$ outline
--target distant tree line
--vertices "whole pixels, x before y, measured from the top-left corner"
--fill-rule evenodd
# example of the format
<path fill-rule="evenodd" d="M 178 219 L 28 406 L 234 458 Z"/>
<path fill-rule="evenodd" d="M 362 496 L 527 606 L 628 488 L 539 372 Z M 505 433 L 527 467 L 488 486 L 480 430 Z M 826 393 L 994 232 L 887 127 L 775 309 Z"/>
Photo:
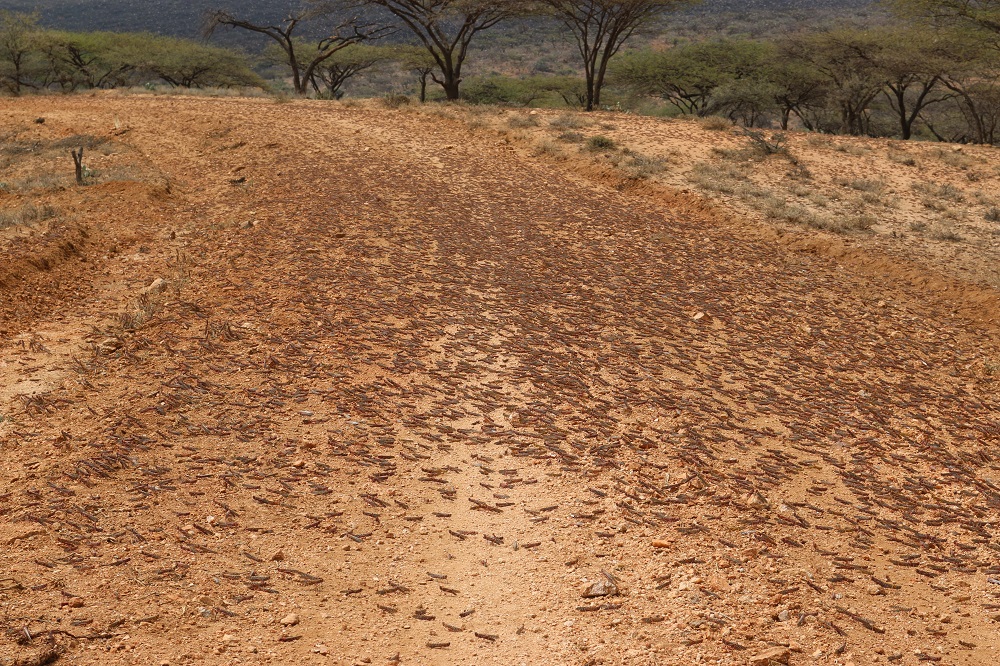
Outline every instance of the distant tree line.
<path fill-rule="evenodd" d="M 360 6 L 380 8 L 399 30 L 409 33 L 423 52 L 422 58 L 404 58 L 421 77 L 421 99 L 425 96 L 428 79 L 439 86 L 448 100 L 460 100 L 464 68 L 475 36 L 507 20 L 522 17 L 546 18 L 558 22 L 574 40 L 580 54 L 585 86 L 583 104 L 588 111 L 598 108 L 610 62 L 628 40 L 650 24 L 662 12 L 687 4 L 690 0 L 303 0 L 299 9 L 272 23 L 254 22 L 226 10 L 215 10 L 206 21 L 206 34 L 211 35 L 221 27 L 240 29 L 264 35 L 271 39 L 284 54 L 284 62 L 291 71 L 295 92 L 307 94 L 310 87 L 318 88 L 307 70 L 349 46 L 387 34 L 393 27 L 375 24 L 352 13 Z M 309 21 L 329 25 L 317 45 L 309 50 L 312 60 L 301 59 L 295 36 Z"/>
<path fill-rule="evenodd" d="M 224 9 L 206 16 L 205 36 L 225 27 L 256 33 L 271 41 L 263 59 L 284 69 L 296 94 L 339 98 L 346 80 L 384 60 L 395 61 L 418 78 L 421 101 L 433 83 L 448 100 L 462 98 L 465 68 L 472 43 L 479 34 L 508 19 L 530 17 L 554 24 L 577 48 L 581 76 L 550 75 L 517 80 L 499 75 L 466 81 L 465 97 L 474 102 L 527 104 L 555 100 L 589 110 L 601 108 L 603 89 L 610 84 L 618 97 L 657 98 L 680 114 L 725 116 L 746 126 L 798 126 L 819 132 L 985 143 L 1000 143 L 1000 0 L 890 0 L 897 20 L 872 28 L 843 27 L 799 33 L 766 40 L 730 39 L 675 44 L 668 48 L 622 52 L 629 41 L 687 0 L 303 0 L 299 8 L 269 22 L 252 21 Z M 0 12 L 0 86 L 17 95 L 26 89 L 75 90 L 156 81 L 179 87 L 263 85 L 242 55 L 202 43 L 143 34 L 71 33 L 39 29 L 35 17 Z M 410 35 L 410 45 L 386 47 L 371 43 L 390 34 Z"/>
<path fill-rule="evenodd" d="M 614 80 L 624 88 L 667 101 L 677 112 L 699 116 L 720 115 L 747 126 L 779 126 L 786 129 L 793 124 L 818 132 L 908 138 L 916 136 L 959 142 L 994 143 L 1000 141 L 1000 50 L 964 31 L 951 29 L 945 32 L 917 24 L 867 30 L 850 28 L 794 35 L 774 41 L 733 40 L 693 43 L 662 51 L 649 50 L 625 54 L 616 64 Z"/>
<path fill-rule="evenodd" d="M 185 88 L 204 87 L 258 87 L 264 85 L 263 81 L 248 65 L 245 57 L 233 51 L 190 40 L 136 33 L 77 33 L 39 28 L 37 16 L 0 12 L 0 89 L 15 95 L 30 91 L 52 90 L 70 92 L 85 89 L 111 88 L 156 83 Z"/>

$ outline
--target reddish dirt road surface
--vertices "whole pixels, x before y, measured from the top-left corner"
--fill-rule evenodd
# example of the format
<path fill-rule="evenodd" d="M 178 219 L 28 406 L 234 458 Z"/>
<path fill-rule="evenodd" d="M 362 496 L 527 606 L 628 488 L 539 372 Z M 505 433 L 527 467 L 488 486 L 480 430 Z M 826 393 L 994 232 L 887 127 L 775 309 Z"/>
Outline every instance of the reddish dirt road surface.
<path fill-rule="evenodd" d="M 770 243 L 744 226 L 700 213 L 693 194 L 664 203 L 535 159 L 456 122 L 415 113 L 304 102 L 99 96 L 2 101 L 0 117 L 22 142 L 97 136 L 114 148 L 90 153 L 95 183 L 45 191 L 61 218 L 4 235 L 0 321 L 0 664 L 717 664 L 984 664 L 996 658 L 1000 613 L 1000 483 L 996 329 L 910 287 L 815 253 Z M 4 191 L 0 207 L 23 206 L 24 195 Z M 71 173 L 68 153 L 51 164 Z"/>

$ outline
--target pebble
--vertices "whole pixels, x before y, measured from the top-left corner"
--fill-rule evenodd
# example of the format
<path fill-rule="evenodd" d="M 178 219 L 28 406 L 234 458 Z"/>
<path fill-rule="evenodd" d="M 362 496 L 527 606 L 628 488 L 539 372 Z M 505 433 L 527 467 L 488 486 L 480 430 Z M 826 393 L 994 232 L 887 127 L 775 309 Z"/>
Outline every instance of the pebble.
<path fill-rule="evenodd" d="M 755 655 L 750 658 L 750 666 L 773 666 L 776 664 L 786 666 L 789 664 L 790 656 L 790 650 L 782 647 L 775 647 Z"/>
<path fill-rule="evenodd" d="M 759 492 L 754 492 L 749 495 L 746 501 L 747 506 L 754 508 L 768 508 L 770 505 L 769 501 Z"/>
<path fill-rule="evenodd" d="M 161 293 L 167 289 L 168 283 L 164 278 L 156 278 L 152 283 L 140 291 L 141 294 L 152 295 L 156 295 Z"/>
<path fill-rule="evenodd" d="M 583 598 L 594 598 L 608 596 L 614 596 L 618 594 L 619 590 L 616 584 L 607 578 L 597 581 L 587 586 L 582 594 Z"/>
<path fill-rule="evenodd" d="M 300 620 L 299 616 L 294 613 L 290 613 L 281 619 L 280 622 L 282 625 L 289 626 L 294 626 L 298 624 Z"/>
<path fill-rule="evenodd" d="M 97 349 L 100 354 L 108 355 L 113 353 L 122 347 L 122 342 L 114 338 L 108 338 L 97 344 Z"/>

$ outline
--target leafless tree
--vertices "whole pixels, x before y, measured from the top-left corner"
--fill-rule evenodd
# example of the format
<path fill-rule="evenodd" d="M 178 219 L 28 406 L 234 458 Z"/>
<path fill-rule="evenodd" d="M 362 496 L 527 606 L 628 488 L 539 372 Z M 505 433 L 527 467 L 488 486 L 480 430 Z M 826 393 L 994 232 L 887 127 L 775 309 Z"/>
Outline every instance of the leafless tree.
<path fill-rule="evenodd" d="M 238 28 L 264 35 L 275 41 L 285 54 L 286 63 L 291 69 L 294 89 L 297 94 L 306 95 L 317 69 L 337 52 L 352 44 L 384 36 L 392 31 L 392 27 L 371 23 L 366 23 L 355 17 L 336 19 L 335 24 L 319 42 L 317 49 L 311 53 L 307 61 L 300 61 L 296 48 L 295 32 L 304 23 L 311 20 L 327 19 L 334 16 L 343 17 L 346 11 L 358 3 L 333 2 L 318 0 L 306 0 L 298 9 L 291 12 L 282 20 L 270 25 L 252 22 L 238 17 L 225 10 L 213 10 L 206 18 L 204 30 L 206 36 L 210 36 L 220 27 Z"/>

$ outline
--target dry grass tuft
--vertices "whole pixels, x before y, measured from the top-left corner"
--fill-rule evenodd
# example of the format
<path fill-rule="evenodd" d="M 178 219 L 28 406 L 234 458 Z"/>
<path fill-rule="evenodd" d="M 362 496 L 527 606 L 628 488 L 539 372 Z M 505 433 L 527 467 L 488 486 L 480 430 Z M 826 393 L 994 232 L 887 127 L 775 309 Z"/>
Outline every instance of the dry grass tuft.
<path fill-rule="evenodd" d="M 58 209 L 49 205 L 44 205 L 38 206 L 31 202 L 27 202 L 18 208 L 12 209 L 0 210 L 0 229 L 23 225 L 46 220 L 57 217 L 61 214 Z"/>

